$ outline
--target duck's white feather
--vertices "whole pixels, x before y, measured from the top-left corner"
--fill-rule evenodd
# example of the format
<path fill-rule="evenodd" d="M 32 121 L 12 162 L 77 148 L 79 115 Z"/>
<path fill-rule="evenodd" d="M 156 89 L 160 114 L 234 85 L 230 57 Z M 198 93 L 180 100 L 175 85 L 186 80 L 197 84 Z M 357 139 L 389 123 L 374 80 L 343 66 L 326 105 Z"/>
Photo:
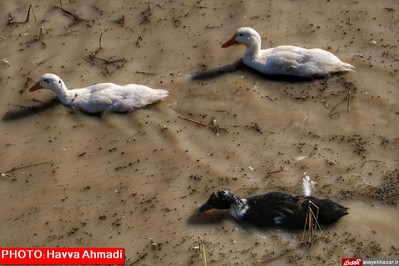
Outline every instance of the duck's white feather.
<path fill-rule="evenodd" d="M 246 213 L 250 207 L 249 206 L 246 199 L 241 199 L 237 198 L 237 201 L 232 204 L 229 210 L 230 214 L 234 217 L 238 219 L 239 219 L 245 216 Z"/>

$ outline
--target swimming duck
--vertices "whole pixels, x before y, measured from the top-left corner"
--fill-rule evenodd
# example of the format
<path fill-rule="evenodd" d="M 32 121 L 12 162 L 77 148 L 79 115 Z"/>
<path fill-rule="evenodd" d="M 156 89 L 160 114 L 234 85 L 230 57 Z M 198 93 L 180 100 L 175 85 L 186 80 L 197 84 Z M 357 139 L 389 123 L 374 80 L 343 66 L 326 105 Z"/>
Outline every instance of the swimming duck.
<path fill-rule="evenodd" d="M 356 68 L 350 64 L 343 62 L 333 54 L 327 51 L 318 48 L 308 49 L 296 46 L 287 45 L 261 50 L 261 37 L 254 29 L 247 27 L 243 27 L 238 29 L 232 38 L 221 46 L 224 48 L 229 47 L 235 44 L 244 44 L 246 48 L 243 58 L 243 63 L 247 66 L 256 70 L 264 74 L 273 75 L 285 75 L 302 77 L 307 78 L 321 78 L 329 76 L 335 73 L 352 71 Z"/>
<path fill-rule="evenodd" d="M 33 86 L 28 91 L 33 92 L 43 88 L 54 91 L 62 103 L 69 106 L 76 106 L 89 113 L 96 113 L 105 111 L 124 112 L 128 112 L 140 108 L 158 101 L 168 96 L 169 92 L 165 90 L 157 89 L 153 89 L 144 85 L 130 84 L 123 86 L 111 83 L 101 83 L 83 88 L 68 90 L 65 84 L 58 75 L 47 73 L 40 77 L 40 80 Z"/>
<path fill-rule="evenodd" d="M 319 199 L 312 196 L 297 196 L 279 192 L 273 192 L 262 195 L 253 196 L 246 199 L 242 199 L 228 191 L 218 191 L 211 194 L 207 202 L 198 209 L 200 213 L 213 209 L 228 209 L 231 215 L 237 219 L 246 221 L 260 227 L 273 226 L 278 226 L 286 228 L 297 229 L 304 228 L 306 216 L 308 212 L 309 203 L 310 201 L 314 204 L 310 204 L 313 211 L 316 215 L 318 207 L 318 224 L 331 224 L 336 222 L 343 216 L 348 214 L 348 208 L 342 206 L 328 199 Z"/>

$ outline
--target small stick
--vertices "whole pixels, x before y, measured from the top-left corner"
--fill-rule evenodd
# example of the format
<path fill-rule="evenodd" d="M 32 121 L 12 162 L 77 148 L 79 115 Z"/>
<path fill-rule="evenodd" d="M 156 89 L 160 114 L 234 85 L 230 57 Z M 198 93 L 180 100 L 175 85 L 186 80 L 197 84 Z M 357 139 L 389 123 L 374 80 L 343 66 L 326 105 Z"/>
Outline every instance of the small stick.
<path fill-rule="evenodd" d="M 104 33 L 108 31 L 108 29 L 105 30 L 105 31 L 100 34 L 99 41 L 99 49 L 103 48 L 102 47 L 102 37 Z"/>
<path fill-rule="evenodd" d="M 196 124 L 202 126 L 208 126 L 202 122 L 191 119 L 180 115 L 177 116 L 182 119 Z"/>
<path fill-rule="evenodd" d="M 108 29 L 106 30 L 100 34 L 99 41 L 99 48 L 89 55 L 89 58 L 95 58 L 101 59 L 97 57 L 96 57 L 97 53 L 102 49 L 102 37 L 105 32 L 109 30 Z M 105 59 L 104 61 L 106 61 Z"/>
<path fill-rule="evenodd" d="M 42 163 L 37 163 L 24 166 L 16 167 L 11 168 L 11 169 L 6 171 L 0 174 L 3 175 L 1 176 L 11 174 L 13 172 L 17 170 L 18 170 L 31 167 L 43 164 L 50 164 L 53 162 L 40 162 Z"/>
<path fill-rule="evenodd" d="M 25 22 L 23 23 L 27 23 L 29 20 L 30 11 L 32 10 L 33 15 L 35 19 L 36 22 L 37 20 L 37 19 L 34 12 L 32 5 L 33 4 L 30 4 L 28 10 L 27 16 Z"/>
<path fill-rule="evenodd" d="M 313 203 L 314 202 L 309 201 L 308 212 L 305 220 L 304 229 L 302 233 L 301 242 L 304 242 L 306 235 L 306 229 L 308 229 L 308 243 L 311 244 L 313 238 L 318 227 L 320 231 L 322 231 L 321 227 L 318 221 L 318 218 L 319 210 L 318 206 Z M 311 208 L 311 205 L 315 206 L 317 210 L 317 211 L 316 215 Z M 312 221 L 314 220 L 315 222 Z"/>
<path fill-rule="evenodd" d="M 304 241 L 306 234 L 306 230 L 308 222 L 308 215 L 306 215 L 304 226 L 303 232 L 302 233 L 301 242 L 305 242 Z"/>
<path fill-rule="evenodd" d="M 17 22 L 13 21 L 13 17 L 12 17 L 11 13 L 9 13 L 8 20 L 8 21 L 7 25 L 16 24 L 23 24 L 28 22 L 29 21 L 30 13 L 31 9 L 32 11 L 32 12 L 36 21 L 37 21 L 37 19 L 33 10 L 32 5 L 33 4 L 30 4 L 28 10 L 26 20 L 22 22 Z"/>
<path fill-rule="evenodd" d="M 93 56 L 94 53 L 86 57 L 87 56 L 82 56 L 82 58 L 89 62 L 97 64 L 98 63 L 94 60 L 96 59 L 102 61 L 104 65 L 114 64 L 120 62 L 127 62 L 125 58 L 118 59 L 114 60 L 107 60 L 102 58 L 96 57 L 98 56 Z"/>
<path fill-rule="evenodd" d="M 199 249 L 199 253 L 202 260 L 202 264 L 203 266 L 207 266 L 206 252 L 205 247 L 204 241 L 202 240 L 201 236 L 198 236 Z"/>
<path fill-rule="evenodd" d="M 89 55 L 89 57 L 83 56 L 80 57 L 82 58 L 88 62 L 95 64 L 93 63 L 95 63 L 92 58 L 91 59 Z"/>
<path fill-rule="evenodd" d="M 104 62 L 104 64 L 112 64 L 120 62 L 126 62 L 126 59 L 124 58 L 113 60 L 107 60 L 102 58 L 96 57 L 95 58 Z"/>
<path fill-rule="evenodd" d="M 45 28 L 41 27 L 40 28 L 38 40 L 41 41 L 43 38 L 43 34 L 44 36 L 43 29 Z"/>
<path fill-rule="evenodd" d="M 63 8 L 58 6 L 54 6 L 54 7 L 59 9 L 65 13 L 73 17 L 74 20 L 79 22 L 83 21 L 88 22 L 88 21 L 75 14 L 71 13 L 73 12 L 68 11 Z"/>
<path fill-rule="evenodd" d="M 134 71 L 138 74 L 149 75 L 156 75 L 158 74 L 148 72 L 140 71 Z"/>
<path fill-rule="evenodd" d="M 74 33 L 81 31 L 82 30 L 73 30 L 68 32 L 67 32 L 57 35 L 57 37 L 64 36 L 69 34 Z"/>
<path fill-rule="evenodd" d="M 374 162 L 377 163 L 381 163 L 385 164 L 385 162 L 378 160 L 366 160 L 368 161 L 364 161 L 361 166 L 360 169 L 362 169 L 366 163 Z"/>
<path fill-rule="evenodd" d="M 313 236 L 313 230 L 312 232 L 313 226 L 313 217 L 311 212 L 311 208 L 310 207 L 308 212 L 309 220 L 309 228 L 308 239 L 308 243 L 311 243 Z"/>
<path fill-rule="evenodd" d="M 338 104 L 334 106 L 334 109 L 333 107 L 329 113 L 331 117 L 333 115 L 337 112 L 334 112 L 337 107 L 346 100 L 347 100 L 347 96 L 345 96 L 345 98 L 338 103 Z"/>
<path fill-rule="evenodd" d="M 281 168 L 279 170 L 271 171 L 267 172 L 268 176 L 270 174 L 272 174 L 278 173 L 284 171 L 283 167 L 279 167 Z"/>
<path fill-rule="evenodd" d="M 107 69 L 107 66 L 104 67 L 105 69 L 104 76 L 106 76 L 105 74 L 107 74 L 109 76 L 111 76 L 111 72 L 110 74 L 108 67 Z"/>
<path fill-rule="evenodd" d="M 351 108 L 350 107 L 350 103 L 351 93 L 352 92 L 348 91 L 347 100 L 347 111 L 349 112 Z"/>

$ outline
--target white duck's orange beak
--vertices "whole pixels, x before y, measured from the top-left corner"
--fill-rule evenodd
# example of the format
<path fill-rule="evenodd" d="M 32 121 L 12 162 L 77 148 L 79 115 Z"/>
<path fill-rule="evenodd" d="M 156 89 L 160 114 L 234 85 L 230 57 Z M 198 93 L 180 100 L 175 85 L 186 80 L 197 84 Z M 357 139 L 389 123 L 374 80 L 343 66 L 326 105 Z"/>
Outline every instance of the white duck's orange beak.
<path fill-rule="evenodd" d="M 38 82 L 30 88 L 29 91 L 32 92 L 42 89 L 41 85 L 40 87 L 40 82 Z"/>
<path fill-rule="evenodd" d="M 226 48 L 236 44 L 238 44 L 238 43 L 235 39 L 236 36 L 234 35 L 232 38 L 223 44 L 222 45 L 221 47 L 224 48 Z"/>

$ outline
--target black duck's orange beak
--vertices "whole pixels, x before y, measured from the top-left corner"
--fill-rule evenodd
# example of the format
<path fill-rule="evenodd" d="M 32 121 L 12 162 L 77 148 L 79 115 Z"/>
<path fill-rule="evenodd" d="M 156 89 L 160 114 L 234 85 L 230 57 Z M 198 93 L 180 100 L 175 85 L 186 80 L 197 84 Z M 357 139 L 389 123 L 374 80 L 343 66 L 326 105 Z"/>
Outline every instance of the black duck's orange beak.
<path fill-rule="evenodd" d="M 32 92 L 42 89 L 41 85 L 40 87 L 40 82 L 38 82 L 30 88 L 29 91 Z"/>
<path fill-rule="evenodd" d="M 232 38 L 223 44 L 222 45 L 221 47 L 224 48 L 226 48 L 236 44 L 238 44 L 238 43 L 235 39 L 236 36 L 234 35 Z"/>

